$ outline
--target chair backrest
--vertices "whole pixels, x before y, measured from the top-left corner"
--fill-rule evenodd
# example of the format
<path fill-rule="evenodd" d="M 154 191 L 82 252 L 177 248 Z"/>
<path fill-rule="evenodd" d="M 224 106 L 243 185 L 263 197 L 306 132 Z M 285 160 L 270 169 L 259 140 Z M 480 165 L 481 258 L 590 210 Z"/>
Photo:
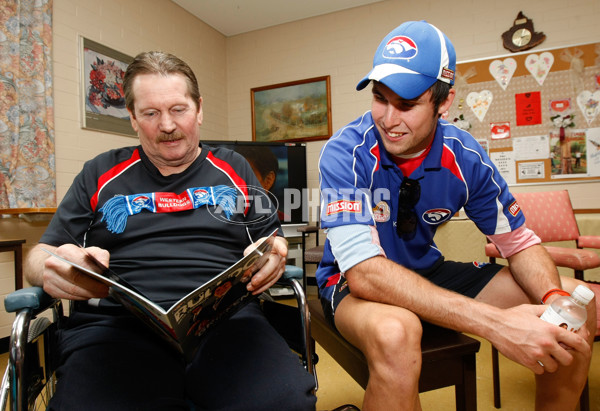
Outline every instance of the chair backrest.
<path fill-rule="evenodd" d="M 526 218 L 526 226 L 535 232 L 541 239 L 543 243 L 550 242 L 577 240 L 580 234 L 567 190 L 559 191 L 534 192 L 520 193 L 513 193 L 518 203 Z"/>

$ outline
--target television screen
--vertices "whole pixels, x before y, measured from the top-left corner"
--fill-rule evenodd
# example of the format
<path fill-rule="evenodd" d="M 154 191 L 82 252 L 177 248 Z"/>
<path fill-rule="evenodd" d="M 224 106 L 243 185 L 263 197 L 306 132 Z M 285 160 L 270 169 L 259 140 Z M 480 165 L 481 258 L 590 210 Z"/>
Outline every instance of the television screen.
<path fill-rule="evenodd" d="M 277 205 L 279 218 L 282 224 L 301 224 L 307 222 L 308 218 L 306 199 L 303 195 L 307 186 L 306 157 L 306 145 L 301 143 L 251 142 L 235 141 L 201 141 L 207 145 L 213 147 L 223 147 L 231 149 L 243 155 L 249 162 L 262 186 L 274 196 L 274 201 Z"/>

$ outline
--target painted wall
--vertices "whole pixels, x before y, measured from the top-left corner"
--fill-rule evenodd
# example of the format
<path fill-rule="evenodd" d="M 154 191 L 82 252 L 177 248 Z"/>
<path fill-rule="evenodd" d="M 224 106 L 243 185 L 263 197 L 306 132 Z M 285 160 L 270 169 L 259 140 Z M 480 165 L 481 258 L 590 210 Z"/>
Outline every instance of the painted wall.
<path fill-rule="evenodd" d="M 525 6 L 517 0 L 505 0 L 500 8 L 496 3 L 470 0 L 456 0 L 446 7 L 443 2 L 432 0 L 414 2 L 391 0 L 264 29 L 227 38 L 168 0 L 54 0 L 54 69 L 55 91 L 57 192 L 60 201 L 85 161 L 108 149 L 138 143 L 135 138 L 80 129 L 79 50 L 77 38 L 81 35 L 130 55 L 146 50 L 159 49 L 174 53 L 188 62 L 197 74 L 204 100 L 204 122 L 201 135 L 206 139 L 251 140 L 250 88 L 323 75 L 331 75 L 333 129 L 338 129 L 370 107 L 370 92 L 355 92 L 356 82 L 369 70 L 375 48 L 385 34 L 404 20 L 425 19 L 442 29 L 454 43 L 459 61 L 505 55 L 509 54 L 501 45 L 500 34 L 511 26 L 520 9 L 533 20 L 537 31 L 543 31 L 548 37 L 538 49 L 558 47 L 600 41 L 600 3 L 596 0 L 532 0 Z M 571 193 L 575 208 L 600 208 L 600 183 L 566 184 Z M 316 188 L 318 179 L 316 167 L 318 152 L 324 142 L 310 142 L 308 146 L 309 188 Z M 549 189 L 545 187 L 520 187 L 514 190 Z"/>
<path fill-rule="evenodd" d="M 388 0 L 378 3 L 227 38 L 227 62 L 229 97 L 229 137 L 234 140 L 251 140 L 250 88 L 325 75 L 331 75 L 333 131 L 335 131 L 370 108 L 370 90 L 355 91 L 356 84 L 371 68 L 373 55 L 381 39 L 390 31 L 404 21 L 425 19 L 445 32 L 456 48 L 458 62 L 511 54 L 502 45 L 500 34 L 512 26 L 519 10 L 534 21 L 536 31 L 543 31 L 548 39 L 537 49 L 552 48 L 600 41 L 600 3 L 596 0 L 577 0 L 570 2 L 559 0 L 533 0 L 525 4 L 516 0 L 509 0 L 498 3 L 487 1 L 461 0 L 450 2 L 427 0 L 417 1 Z M 600 208 L 600 183 L 560 185 L 569 189 L 575 208 Z M 318 154 L 324 142 L 312 142 L 308 144 L 309 188 L 318 187 L 318 173 L 316 169 Z M 513 191 L 549 190 L 548 186 L 518 186 Z"/>
<path fill-rule="evenodd" d="M 222 35 L 169 0 L 54 0 L 53 30 L 56 142 L 57 195 L 59 201 L 63 198 L 74 177 L 81 169 L 84 162 L 109 149 L 138 144 L 137 138 L 128 137 L 81 129 L 81 122 L 79 36 L 85 37 L 131 56 L 150 50 L 162 50 L 170 52 L 184 59 L 197 74 L 205 105 L 210 108 L 204 112 L 203 137 L 209 139 L 223 139 L 227 134 L 227 117 L 226 38 Z"/>

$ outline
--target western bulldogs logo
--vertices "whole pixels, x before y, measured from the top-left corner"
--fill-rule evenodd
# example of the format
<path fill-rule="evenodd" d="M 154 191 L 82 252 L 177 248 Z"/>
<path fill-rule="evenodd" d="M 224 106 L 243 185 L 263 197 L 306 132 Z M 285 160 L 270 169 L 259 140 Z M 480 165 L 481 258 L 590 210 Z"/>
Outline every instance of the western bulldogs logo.
<path fill-rule="evenodd" d="M 209 194 L 207 190 L 205 189 L 198 189 L 193 192 L 193 194 L 195 199 L 200 202 L 207 202 L 209 198 Z"/>
<path fill-rule="evenodd" d="M 142 209 L 146 209 L 152 211 L 154 211 L 154 206 L 153 202 L 151 198 L 145 195 L 139 195 L 132 199 L 130 205 L 132 209 L 134 212 L 139 213 Z"/>
<path fill-rule="evenodd" d="M 144 195 L 140 195 L 132 200 L 132 207 L 135 209 L 140 210 L 145 208 L 146 209 L 151 210 L 154 208 L 150 197 Z"/>
<path fill-rule="evenodd" d="M 142 207 L 150 205 L 151 201 L 151 200 L 148 196 L 142 195 L 140 195 L 132 200 L 132 203 L 136 205 L 137 206 Z"/>
<path fill-rule="evenodd" d="M 413 40 L 408 37 L 404 36 L 396 36 L 389 40 L 385 47 L 383 51 L 383 57 L 387 58 L 410 59 L 416 56 L 418 52 L 417 46 Z"/>
<path fill-rule="evenodd" d="M 446 209 L 431 209 L 423 212 L 422 219 L 427 223 L 433 225 L 438 224 L 451 218 L 452 214 L 450 210 Z"/>

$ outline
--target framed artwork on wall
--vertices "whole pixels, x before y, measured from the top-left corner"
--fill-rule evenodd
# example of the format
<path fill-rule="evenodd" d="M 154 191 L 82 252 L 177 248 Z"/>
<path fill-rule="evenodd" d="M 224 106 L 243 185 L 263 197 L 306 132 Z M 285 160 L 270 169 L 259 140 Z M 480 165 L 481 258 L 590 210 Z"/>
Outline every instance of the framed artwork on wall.
<path fill-rule="evenodd" d="M 254 88 L 251 89 L 252 129 L 253 141 L 266 142 L 274 141 L 289 142 L 321 140 L 329 138 L 332 132 L 330 86 L 330 76 L 318 77 Z"/>
<path fill-rule="evenodd" d="M 80 86 L 82 122 L 82 128 L 131 136 L 137 136 L 131 125 L 129 115 L 125 105 L 125 98 L 123 88 L 123 77 L 128 64 L 132 62 L 133 58 L 106 46 L 80 36 L 80 73 L 81 77 Z"/>

